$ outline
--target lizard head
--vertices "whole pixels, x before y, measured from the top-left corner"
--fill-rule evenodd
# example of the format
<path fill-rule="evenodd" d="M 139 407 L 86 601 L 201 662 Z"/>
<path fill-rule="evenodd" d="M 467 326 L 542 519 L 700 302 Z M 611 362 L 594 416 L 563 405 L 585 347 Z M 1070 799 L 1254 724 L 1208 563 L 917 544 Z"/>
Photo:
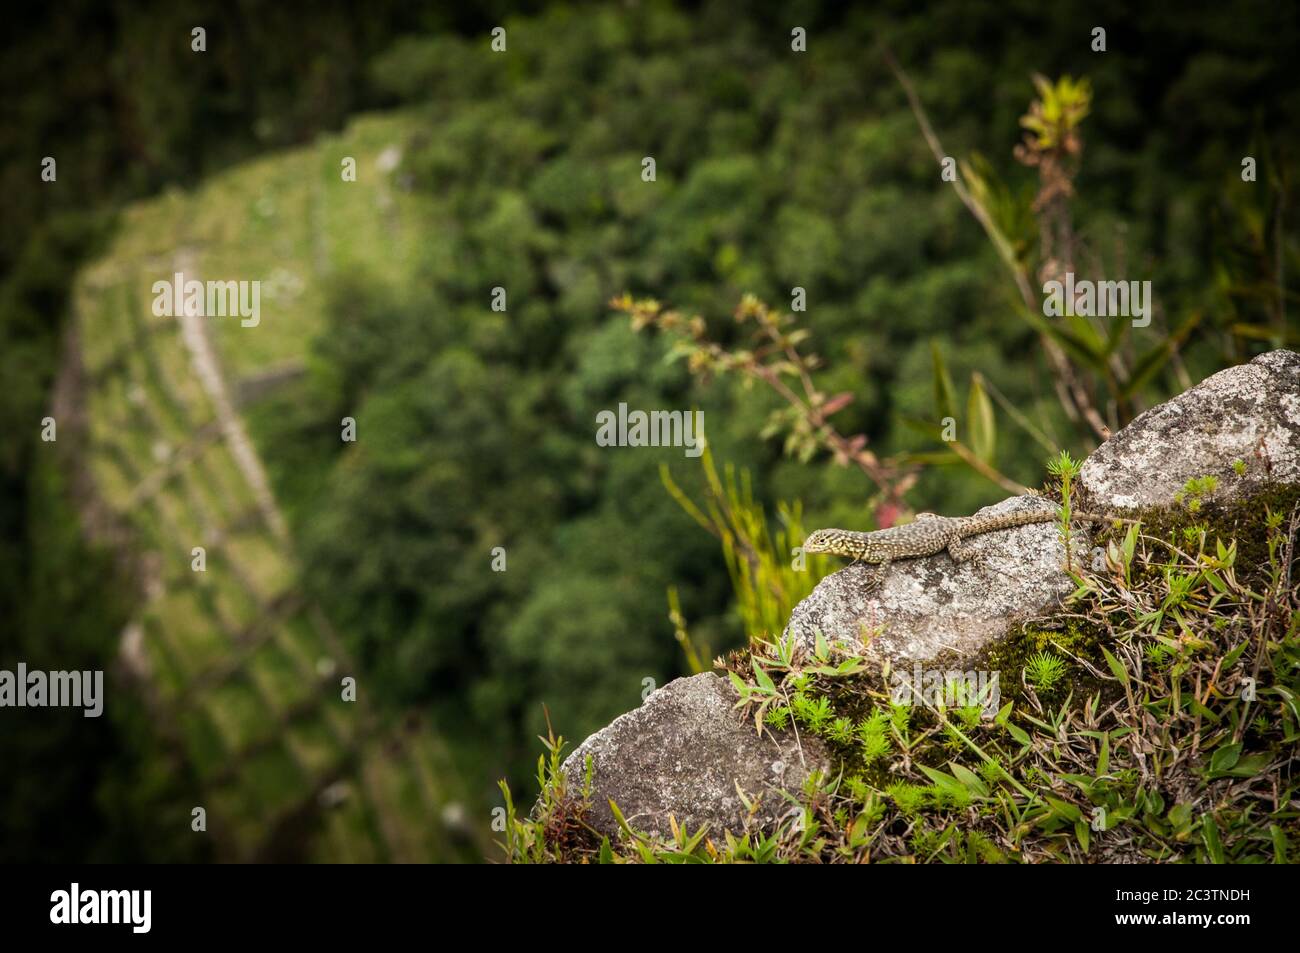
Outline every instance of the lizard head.
<path fill-rule="evenodd" d="M 818 530 L 808 536 L 804 543 L 804 552 L 810 554 L 829 553 L 842 554 L 846 548 L 851 538 L 849 533 L 843 530 L 832 528 Z"/>

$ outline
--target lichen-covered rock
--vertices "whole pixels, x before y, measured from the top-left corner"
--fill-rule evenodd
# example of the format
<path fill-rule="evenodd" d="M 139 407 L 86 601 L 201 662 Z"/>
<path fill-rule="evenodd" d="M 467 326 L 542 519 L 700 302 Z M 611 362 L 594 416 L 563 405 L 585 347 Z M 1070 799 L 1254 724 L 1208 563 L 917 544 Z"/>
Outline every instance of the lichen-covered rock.
<path fill-rule="evenodd" d="M 608 804 L 612 798 L 634 829 L 668 835 L 670 813 L 693 833 L 707 823 L 712 831 L 739 829 L 747 812 L 737 792 L 738 785 L 749 799 L 762 795 L 757 820 L 768 825 L 791 806 L 778 792 L 783 789 L 797 794 L 811 770 L 827 770 L 830 762 L 824 747 L 816 738 L 797 739 L 793 732 L 758 735 L 753 722 L 734 707 L 738 696 L 728 680 L 709 672 L 672 681 L 649 695 L 641 707 L 621 716 L 590 737 L 565 760 L 563 767 L 573 789 L 582 783 L 587 755 L 593 758 L 593 795 L 587 823 L 602 833 L 614 836 L 619 829 Z"/>
<path fill-rule="evenodd" d="M 1219 479 L 1219 492 L 1242 497 L 1264 484 L 1300 483 L 1300 353 L 1277 349 L 1244 364 L 1221 371 L 1178 396 L 1143 413 L 1094 452 L 1085 462 L 1079 484 L 1089 497 L 1116 509 L 1168 504 L 1188 480 L 1210 475 Z"/>
<path fill-rule="evenodd" d="M 865 642 L 867 654 L 896 663 L 932 660 L 946 651 L 967 659 L 1017 623 L 1052 610 L 1074 587 L 1064 571 L 1064 548 L 1055 524 L 1039 524 L 973 538 L 972 548 L 983 560 L 958 566 L 945 554 L 893 563 L 877 590 L 866 593 L 867 566 L 849 566 L 825 578 L 794 611 L 786 631 L 809 645 L 819 630 L 827 639 L 862 644 L 867 633 L 879 633 Z M 1218 493 L 1230 498 L 1248 495 L 1263 484 L 1300 483 L 1300 355 L 1280 349 L 1220 372 L 1175 398 L 1144 413 L 1102 445 L 1085 462 L 1078 481 L 1091 511 L 1114 512 L 1146 505 L 1169 505 L 1189 479 L 1210 475 L 1219 478 Z M 1052 505 L 1032 498 L 1012 498 L 980 513 Z M 1087 524 L 1073 528 L 1076 558 L 1089 559 Z"/>

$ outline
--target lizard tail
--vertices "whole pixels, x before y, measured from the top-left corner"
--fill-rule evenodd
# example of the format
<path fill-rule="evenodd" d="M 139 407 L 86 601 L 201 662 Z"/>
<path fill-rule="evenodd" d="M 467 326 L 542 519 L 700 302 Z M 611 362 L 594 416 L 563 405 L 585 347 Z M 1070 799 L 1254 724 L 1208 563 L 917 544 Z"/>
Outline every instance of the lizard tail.
<path fill-rule="evenodd" d="M 986 517 L 965 517 L 965 521 L 976 532 L 988 532 L 1028 525 L 1054 522 L 1058 520 L 1060 512 L 1058 507 L 1056 510 L 1033 509 L 1000 514 Z"/>
<path fill-rule="evenodd" d="M 1102 514 L 1096 514 L 1077 511 L 1071 512 L 1071 519 L 1097 523 L 1109 522 L 1119 518 Z"/>
<path fill-rule="evenodd" d="M 1002 514 L 992 517 L 966 519 L 978 519 L 981 524 L 980 532 L 992 531 L 1036 524 L 1055 522 L 1060 519 L 1060 507 L 1053 510 L 1035 509 Z M 1073 511 L 1071 515 L 1071 521 L 1102 523 L 1110 521 L 1115 517 L 1078 511 Z"/>
<path fill-rule="evenodd" d="M 971 517 L 957 518 L 968 532 L 981 533 L 1035 524 L 1059 522 L 1061 511 L 1059 506 L 1054 509 L 1033 509 L 1001 514 L 987 517 Z M 1102 514 L 1074 511 L 1071 515 L 1071 521 L 1101 523 L 1105 523 L 1122 518 Z"/>

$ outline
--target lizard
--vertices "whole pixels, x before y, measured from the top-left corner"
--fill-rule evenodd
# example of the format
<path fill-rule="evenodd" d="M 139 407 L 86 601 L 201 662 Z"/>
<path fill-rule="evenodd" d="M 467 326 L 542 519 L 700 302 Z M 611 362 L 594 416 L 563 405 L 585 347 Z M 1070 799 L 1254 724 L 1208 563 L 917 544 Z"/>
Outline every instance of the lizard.
<path fill-rule="evenodd" d="M 1060 512 L 1040 509 L 982 516 L 945 517 L 930 513 L 919 513 L 914 522 L 871 532 L 859 532 L 834 528 L 820 529 L 809 535 L 804 542 L 804 553 L 835 555 L 877 565 L 877 583 L 893 560 L 931 556 L 946 549 L 955 563 L 967 562 L 974 554 L 966 542 L 972 536 L 1026 525 L 1055 522 L 1060 518 Z M 1107 521 L 1112 517 L 1076 512 L 1070 518 L 1093 522 Z"/>

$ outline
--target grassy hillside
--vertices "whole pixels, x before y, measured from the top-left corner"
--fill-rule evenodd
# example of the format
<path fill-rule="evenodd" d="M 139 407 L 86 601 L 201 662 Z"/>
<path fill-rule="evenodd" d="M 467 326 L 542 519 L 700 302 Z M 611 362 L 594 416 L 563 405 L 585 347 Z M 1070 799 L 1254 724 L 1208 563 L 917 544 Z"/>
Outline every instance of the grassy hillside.
<path fill-rule="evenodd" d="M 263 159 L 209 180 L 193 193 L 174 192 L 128 209 L 114 244 L 81 276 L 74 299 L 85 414 L 84 465 L 108 515 L 101 525 L 123 524 L 143 599 L 123 642 L 123 655 L 146 689 L 159 724 L 196 770 L 206 791 L 209 830 L 222 856 L 253 857 L 286 849 L 305 828 L 310 860 L 445 859 L 474 850 L 443 825 L 443 811 L 462 800 L 435 727 L 416 716 L 392 726 L 376 710 L 371 686 L 299 583 L 301 565 L 261 459 L 275 455 L 243 421 L 277 387 L 291 386 L 304 370 L 304 344 L 319 332 L 323 290 L 330 274 L 360 267 L 398 283 L 408 279 L 416 202 L 394 203 L 388 170 L 407 121 L 398 116 L 363 119 L 308 149 Z M 199 279 L 260 279 L 261 321 L 244 328 L 236 317 L 198 318 L 201 339 L 186 335 L 178 318 L 153 316 L 152 284 L 177 272 Z M 364 188 L 340 178 L 341 157 L 355 157 Z M 357 677 L 357 701 L 342 701 L 340 680 Z M 206 549 L 206 572 L 192 570 L 192 549 Z M 220 377 L 204 377 L 204 345 Z M 239 453 L 246 434 L 251 455 Z"/>

